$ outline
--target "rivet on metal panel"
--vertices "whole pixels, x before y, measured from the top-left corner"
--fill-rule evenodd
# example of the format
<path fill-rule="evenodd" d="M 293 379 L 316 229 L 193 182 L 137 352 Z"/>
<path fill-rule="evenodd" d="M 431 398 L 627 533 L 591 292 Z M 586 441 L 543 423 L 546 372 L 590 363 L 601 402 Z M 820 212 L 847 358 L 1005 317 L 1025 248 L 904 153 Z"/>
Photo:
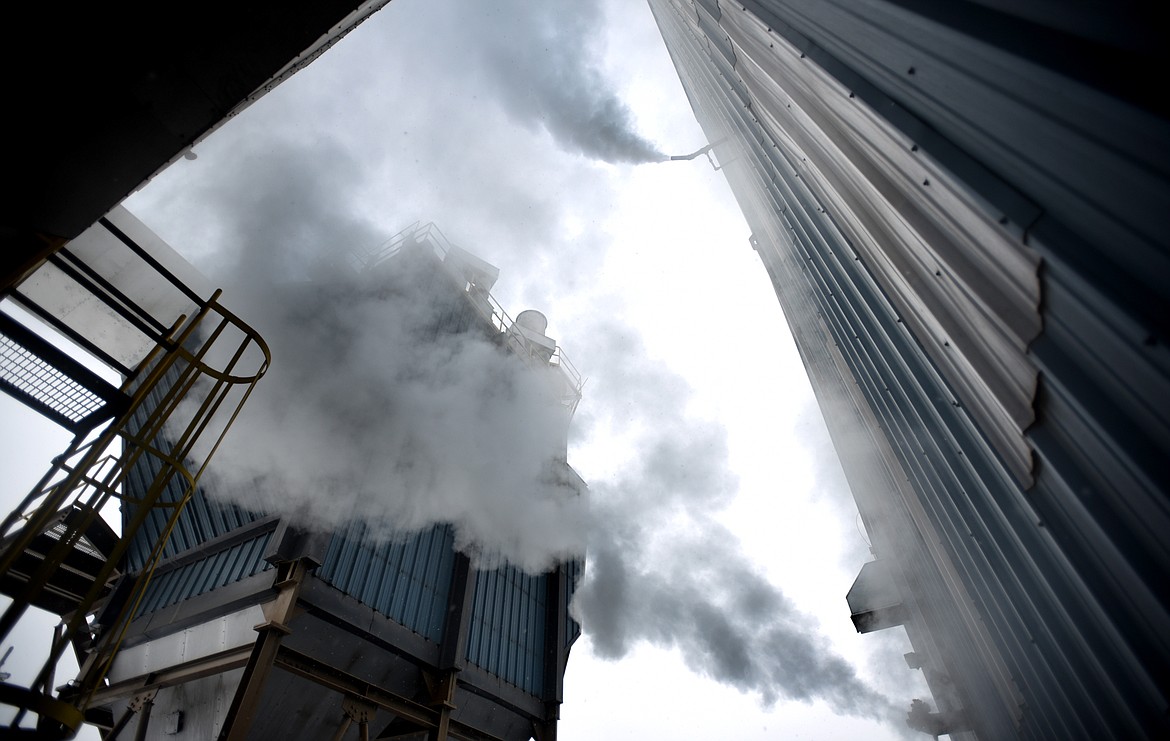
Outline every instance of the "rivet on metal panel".
<path fill-rule="evenodd" d="M 157 693 L 157 688 L 134 696 L 128 703 L 128 707 L 130 711 L 135 713 L 140 712 L 147 702 L 152 701 Z"/>
<path fill-rule="evenodd" d="M 373 704 L 354 697 L 347 697 L 343 700 L 342 707 L 346 717 L 361 724 L 365 724 L 372 721 L 377 711 L 377 706 Z"/>

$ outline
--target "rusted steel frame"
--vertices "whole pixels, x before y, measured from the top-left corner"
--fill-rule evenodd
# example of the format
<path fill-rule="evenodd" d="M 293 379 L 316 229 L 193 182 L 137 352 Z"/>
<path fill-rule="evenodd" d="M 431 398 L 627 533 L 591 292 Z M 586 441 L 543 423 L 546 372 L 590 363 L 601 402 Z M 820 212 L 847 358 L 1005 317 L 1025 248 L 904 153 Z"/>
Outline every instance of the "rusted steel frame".
<path fill-rule="evenodd" d="M 348 697 L 357 697 L 384 709 L 408 722 L 430 729 L 438 728 L 440 711 L 390 692 L 300 652 L 281 646 L 274 666 L 297 676 L 302 677 Z M 499 738 L 456 721 L 449 720 L 448 738 L 469 741 L 502 741 Z"/>
<path fill-rule="evenodd" d="M 262 605 L 265 622 L 254 627 L 260 635 L 252 649 L 242 677 L 230 705 L 218 738 L 222 741 L 242 741 L 247 738 L 266 681 L 272 670 L 284 636 L 292 632 L 288 626 L 295 614 L 299 594 L 307 572 L 306 565 L 300 561 L 287 561 L 279 564 L 277 578 L 274 587 L 277 591 L 276 598 Z"/>
<path fill-rule="evenodd" d="M 246 665 L 251 651 L 251 645 L 245 645 L 148 674 L 143 678 L 112 685 L 94 694 L 90 705 L 103 706 L 125 697 L 131 697 L 148 690 L 162 689 L 233 670 Z"/>

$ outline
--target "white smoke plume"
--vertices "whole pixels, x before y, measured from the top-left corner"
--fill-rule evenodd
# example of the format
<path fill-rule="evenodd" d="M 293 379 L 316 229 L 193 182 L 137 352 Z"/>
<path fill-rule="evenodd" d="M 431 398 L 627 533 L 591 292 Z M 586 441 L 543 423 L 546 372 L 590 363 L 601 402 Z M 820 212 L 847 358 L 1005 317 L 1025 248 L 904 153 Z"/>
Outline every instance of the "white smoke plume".
<path fill-rule="evenodd" d="M 522 0 L 499 0 L 494 2 L 464 1 L 450 4 L 450 18 L 465 45 L 468 73 L 476 75 L 490 90 L 491 96 L 518 122 L 531 129 L 543 128 L 567 151 L 614 163 L 641 163 L 661 161 L 664 156 L 654 145 L 636 133 L 630 110 L 615 93 L 596 61 L 600 56 L 598 41 L 605 17 L 597 1 L 551 0 L 536 3 Z"/>
<path fill-rule="evenodd" d="M 454 281 L 428 257 L 403 254 L 391 260 L 392 272 L 385 278 L 339 270 L 312 283 L 254 286 L 242 309 L 272 348 L 273 366 L 243 409 L 228 443 L 217 454 L 207 480 L 209 494 L 267 513 L 280 514 L 317 529 L 338 528 L 355 519 L 367 523 L 370 538 L 387 539 L 443 521 L 454 525 L 458 546 L 489 563 L 502 557 L 534 572 L 584 552 L 584 502 L 570 478 L 560 474 L 554 461 L 563 458 L 567 414 L 546 374 L 525 364 L 474 326 L 465 332 L 470 308 Z"/>
<path fill-rule="evenodd" d="M 814 619 L 798 610 L 778 586 L 769 582 L 739 549 L 736 538 L 716 517 L 734 496 L 739 482 L 730 467 L 724 428 L 688 413 L 686 384 L 667 369 L 644 364 L 628 347 L 636 341 L 619 326 L 604 327 L 601 341 L 592 349 L 619 367 L 609 369 L 628 382 L 619 392 L 632 408 L 643 410 L 648 421 L 628 444 L 635 451 L 627 465 L 609 480 L 591 482 L 591 524 L 586 575 L 572 607 L 600 656 L 620 659 L 641 641 L 678 650 L 693 670 L 757 696 L 768 706 L 779 700 L 824 701 L 838 713 L 892 721 L 900 712 L 890 701 L 859 678 L 851 666 L 818 633 Z"/>
<path fill-rule="evenodd" d="M 589 497 L 566 496 L 545 465 L 562 444 L 547 415 L 551 409 L 523 369 L 474 335 L 434 334 L 425 296 L 378 292 L 334 267 L 350 246 L 378 244 L 386 233 L 367 219 L 387 206 L 362 199 L 374 178 L 395 178 L 406 160 L 378 164 L 378 148 L 346 145 L 339 123 L 298 138 L 254 126 L 255 141 L 224 147 L 227 168 L 174 198 L 190 211 L 189 241 L 223 245 L 206 263 L 218 267 L 231 307 L 259 328 L 273 348 L 275 362 L 212 465 L 212 493 L 255 509 L 286 513 L 324 528 L 358 515 L 370 522 L 370 537 L 383 537 L 438 521 L 454 523 L 461 547 L 534 570 L 588 547 L 587 571 L 573 609 L 600 653 L 617 658 L 642 641 L 678 648 L 693 668 L 765 700 L 823 698 L 838 712 L 881 717 L 887 706 L 820 637 L 815 624 L 748 563 L 716 516 L 735 491 L 722 428 L 686 413 L 689 390 L 677 375 L 646 360 L 635 334 L 617 324 L 563 338 L 575 357 L 605 371 L 589 385 L 574 435 L 602 435 L 600 417 L 622 415 L 629 429 L 630 464 L 604 480 L 592 481 Z M 444 99 L 450 85 L 468 120 L 477 116 L 466 95 L 468 80 L 477 80 L 484 99 L 533 132 L 547 132 L 563 150 L 615 162 L 654 161 L 662 156 L 634 132 L 632 117 L 605 81 L 596 45 L 602 20 L 596 3 L 507 1 L 417 5 L 426 45 L 441 50 L 415 67 L 396 59 L 403 78 L 419 79 L 418 106 Z M 532 251 L 531 222 L 558 224 L 557 212 L 534 219 L 531 208 L 488 175 L 511 172 L 491 135 L 458 138 L 437 125 L 412 129 L 412 154 L 428 163 L 436 181 L 416 187 L 439 194 L 425 216 L 447 222 L 447 213 L 490 213 L 494 223 L 478 223 L 459 237 L 501 233 L 492 243 Z M 579 186 L 590 174 L 584 162 L 566 178 Z M 391 109 L 410 111 L 418 101 L 402 94 Z M 393 180 L 404 198 L 416 184 Z M 195 165 L 206 167 L 213 157 L 204 151 Z M 460 130 L 478 133 L 478 118 Z M 531 190 L 557 188 L 543 179 Z M 572 260 L 561 253 L 549 265 Z"/>
<path fill-rule="evenodd" d="M 726 435 L 722 427 L 686 413 L 686 383 L 628 350 L 636 341 L 620 324 L 603 328 L 605 339 L 595 346 L 624 387 L 616 390 L 642 420 L 628 443 L 634 452 L 616 476 L 593 483 L 588 498 L 554 475 L 548 464 L 563 453 L 563 412 L 531 370 L 477 332 L 452 332 L 445 317 L 463 299 L 457 287 L 399 257 L 386 266 L 399 272 L 386 279 L 340 271 L 314 283 L 262 287 L 246 310 L 273 348 L 274 364 L 243 411 L 227 446 L 216 455 L 209 482 L 212 495 L 325 530 L 362 519 L 369 539 L 384 539 L 442 522 L 454 524 L 458 546 L 487 566 L 504 560 L 534 572 L 587 551 L 586 576 L 571 607 L 602 656 L 619 659 L 640 642 L 678 648 L 694 670 L 773 703 L 779 700 L 825 701 L 838 713 L 886 719 L 897 713 L 883 696 L 865 684 L 817 632 L 816 624 L 750 564 L 716 515 L 732 500 L 739 482 L 728 466 Z"/>
<path fill-rule="evenodd" d="M 592 482 L 588 497 L 577 496 L 549 473 L 548 462 L 563 452 L 563 410 L 544 393 L 532 372 L 476 333 L 439 330 L 449 295 L 462 302 L 457 285 L 436 286 L 406 272 L 385 283 L 341 267 L 347 246 L 379 243 L 374 229 L 349 211 L 357 160 L 329 148 L 334 174 L 324 179 L 313 174 L 323 150 L 286 149 L 280 158 L 240 159 L 235 177 L 202 194 L 226 245 L 247 244 L 219 263 L 232 307 L 257 327 L 272 347 L 274 361 L 209 470 L 211 496 L 327 528 L 361 517 L 371 538 L 384 538 L 439 522 L 453 523 L 460 546 L 487 563 L 503 558 L 531 571 L 588 549 L 586 575 L 572 609 L 602 656 L 619 657 L 641 642 L 677 647 L 696 670 L 769 701 L 825 699 L 838 713 L 883 717 L 887 706 L 820 637 L 815 623 L 752 567 L 716 518 L 737 490 L 722 427 L 687 413 L 690 389 L 682 378 L 647 359 L 637 334 L 620 323 L 603 323 L 570 341 L 575 357 L 603 370 L 608 383 L 590 385 L 573 435 L 604 435 L 607 425 L 621 438 L 629 460 L 609 478 Z"/>

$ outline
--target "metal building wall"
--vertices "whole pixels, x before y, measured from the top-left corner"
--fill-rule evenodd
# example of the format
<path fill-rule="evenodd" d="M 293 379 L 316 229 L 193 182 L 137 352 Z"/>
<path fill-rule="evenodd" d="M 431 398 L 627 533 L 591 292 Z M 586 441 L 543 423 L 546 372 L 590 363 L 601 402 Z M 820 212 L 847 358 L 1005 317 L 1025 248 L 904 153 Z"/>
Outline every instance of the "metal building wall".
<path fill-rule="evenodd" d="M 1136 11 L 1128 5 L 1071 10 L 1058 3 L 994 10 L 991 3 L 844 2 L 650 1 L 697 116 L 712 141 L 731 136 L 715 150 L 754 232 L 752 240 L 774 282 L 878 554 L 899 564 L 899 580 L 911 617 L 906 625 L 942 709 L 964 708 L 980 737 L 1085 738 L 1157 735 L 1165 731 L 1169 620 L 1162 582 L 1167 572 L 1165 458 L 1170 446 L 1162 400 L 1170 397 L 1165 343 L 1166 249 L 1157 227 L 1165 210 L 1168 130 L 1160 103 L 1144 89 L 1100 73 L 1166 53 L 1135 32 Z"/>
<path fill-rule="evenodd" d="M 546 640 L 545 633 L 546 616 L 547 576 L 526 574 L 513 567 L 505 567 L 490 571 L 482 571 L 477 575 L 471 622 L 467 645 L 467 660 L 533 695 L 540 695 L 543 689 L 543 664 Z"/>
<path fill-rule="evenodd" d="M 440 525 L 406 536 L 403 540 L 378 544 L 365 538 L 366 528 L 358 522 L 332 537 L 317 576 L 347 594 L 436 643 L 441 639 L 446 614 L 455 558 L 454 535 L 450 526 Z"/>
<path fill-rule="evenodd" d="M 202 488 L 198 487 L 164 544 L 160 559 L 167 559 L 223 536 L 256 520 L 260 515 L 229 503 L 210 501 Z M 170 508 L 155 508 L 148 515 L 142 526 L 132 540 L 126 556 L 126 571 L 138 571 L 146 564 L 155 545 L 161 541 L 172 513 Z M 152 456 L 142 456 L 130 472 L 128 483 L 129 497 L 123 500 L 121 512 L 123 523 L 130 522 L 138 509 L 133 502 L 136 492 L 144 492 L 157 475 L 161 464 Z M 168 384 L 164 383 L 150 394 L 140 410 L 135 415 L 133 426 L 140 427 L 153 409 L 161 403 Z M 169 481 L 160 502 L 177 502 L 184 494 L 186 481 L 176 477 Z M 177 370 L 171 374 L 171 384 L 178 375 Z M 160 437 L 158 443 L 165 446 L 166 437 Z"/>
<path fill-rule="evenodd" d="M 0 206 L 9 251 L 31 252 L 31 245 L 11 239 L 26 230 L 66 238 L 77 236 L 155 173 L 225 121 L 317 57 L 381 7 L 387 0 L 254 1 L 247 6 L 188 4 L 172 8 L 184 21 L 150 3 L 135 0 L 117 5 L 53 7 L 30 4 L 6 6 L 1 12 L 5 28 L 21 29 L 24 45 L 9 45 L 2 50 L 5 87 L 18 109 L 54 112 L 12 120 L 10 134 L 23 145 L 3 155 L 9 195 Z M 30 55 L 51 50 L 57 65 L 28 65 Z M 23 254 L 0 256 L 3 275 Z"/>
<path fill-rule="evenodd" d="M 159 611 L 188 599 L 202 595 L 272 568 L 264 559 L 274 527 L 233 543 L 228 543 L 219 548 L 206 548 L 181 561 L 172 562 L 155 573 L 136 612 L 136 617 Z"/>

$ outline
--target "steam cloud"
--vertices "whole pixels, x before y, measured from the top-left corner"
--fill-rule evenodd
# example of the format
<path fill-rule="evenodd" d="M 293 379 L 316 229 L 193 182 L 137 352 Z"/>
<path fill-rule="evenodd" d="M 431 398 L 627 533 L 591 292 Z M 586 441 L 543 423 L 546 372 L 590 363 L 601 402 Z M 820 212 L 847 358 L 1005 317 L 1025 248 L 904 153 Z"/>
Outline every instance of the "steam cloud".
<path fill-rule="evenodd" d="M 884 719 L 894 715 L 890 703 L 860 680 L 778 588 L 767 581 L 736 548 L 734 536 L 713 517 L 734 495 L 738 480 L 728 468 L 725 433 L 720 426 L 686 415 L 686 384 L 664 369 L 633 360 L 636 341 L 618 325 L 604 330 L 618 345 L 600 348 L 615 376 L 629 381 L 620 391 L 638 411 L 654 417 L 631 441 L 636 454 L 618 476 L 594 484 L 588 500 L 550 473 L 548 462 L 559 454 L 563 418 L 532 371 L 477 334 L 435 330 L 449 306 L 440 296 L 455 285 L 428 286 L 428 277 L 400 257 L 388 266 L 401 272 L 386 280 L 337 271 L 326 281 L 252 291 L 264 299 L 247 308 L 273 348 L 274 366 L 253 396 L 211 470 L 213 493 L 270 513 L 280 513 L 319 528 L 338 527 L 356 517 L 369 524 L 368 537 L 379 540 L 444 521 L 454 524 L 458 544 L 487 566 L 505 560 L 535 572 L 588 549 L 587 571 L 572 608 L 602 656 L 618 659 L 641 641 L 679 649 L 693 669 L 773 703 L 780 699 L 825 700 L 836 712 Z"/>
<path fill-rule="evenodd" d="M 455 20 L 465 37 L 475 70 L 512 118 L 528 128 L 543 127 L 563 149 L 614 163 L 642 163 L 662 161 L 664 154 L 635 132 L 630 111 L 615 93 L 594 61 L 599 56 L 596 44 L 605 21 L 598 3 L 569 0 L 538 2 L 511 0 L 490 3 L 467 0 L 456 4 Z"/>
<path fill-rule="evenodd" d="M 264 304 L 249 309 L 273 349 L 274 366 L 255 392 L 233 430 L 232 443 L 218 454 L 211 472 L 211 490 L 240 500 L 249 507 L 287 516 L 317 528 L 336 528 L 356 518 L 368 524 L 375 539 L 386 539 L 440 522 L 453 523 L 458 546 L 491 564 L 499 554 L 534 572 L 585 550 L 579 527 L 583 502 L 570 481 L 558 475 L 551 462 L 560 455 L 565 413 L 541 376 L 477 332 L 453 334 L 435 327 L 442 318 L 431 299 L 414 288 L 436 275 L 406 273 L 391 283 L 368 284 L 358 276 L 329 286 L 267 287 Z"/>
<path fill-rule="evenodd" d="M 618 367 L 609 370 L 630 383 L 621 389 L 622 396 L 652 420 L 630 445 L 636 452 L 629 464 L 610 481 L 591 482 L 591 523 L 586 577 L 576 595 L 573 610 L 600 656 L 620 658 L 641 641 L 678 649 L 691 668 L 742 691 L 757 693 L 766 705 L 781 699 L 825 700 L 836 712 L 887 720 L 898 713 L 888 700 L 863 682 L 817 633 L 813 620 L 797 610 L 780 589 L 765 579 L 738 549 L 735 536 L 714 518 L 734 495 L 739 481 L 728 466 L 725 432 L 721 427 L 686 414 L 688 388 L 666 369 L 646 365 L 627 349 L 635 342 L 619 327 L 608 327 L 602 332 L 612 346 L 593 348 Z"/>
<path fill-rule="evenodd" d="M 276 512 L 330 526 L 357 515 L 370 522 L 370 537 L 384 537 L 439 521 L 454 523 L 460 546 L 534 570 L 588 547 L 588 567 L 572 609 L 602 656 L 620 657 L 641 641 L 678 648 L 692 668 L 765 700 L 824 698 L 837 712 L 885 718 L 888 706 L 817 633 L 815 624 L 751 566 L 715 516 L 735 491 L 723 429 L 685 413 L 689 391 L 682 379 L 646 360 L 634 335 L 621 325 L 597 327 L 595 347 L 574 352 L 605 373 L 590 386 L 581 426 L 601 417 L 591 407 L 627 412 L 632 463 L 608 480 L 592 481 L 589 499 L 574 497 L 548 476 L 546 462 L 559 445 L 558 421 L 526 370 L 473 335 L 435 334 L 427 297 L 412 294 L 410 279 L 380 292 L 337 267 L 344 248 L 378 243 L 386 234 L 358 214 L 370 174 L 357 152 L 321 135 L 308 146 L 265 132 L 266 155 L 245 147 L 224 151 L 232 170 L 181 193 L 188 207 L 206 212 L 189 226 L 201 240 L 230 247 L 214 257 L 232 307 L 260 329 L 273 348 L 275 362 L 212 465 L 213 493 L 254 509 Z M 462 73 L 479 78 L 485 94 L 528 129 L 544 128 L 565 150 L 613 162 L 651 162 L 663 156 L 634 132 L 630 113 L 606 84 L 593 46 L 602 22 L 596 3 L 506 1 L 428 7 L 458 37 Z M 518 235 L 526 215 L 493 211 Z M 436 191 L 455 192 L 461 175 L 452 171 Z M 418 148 L 448 149 L 439 132 Z"/>
<path fill-rule="evenodd" d="M 217 269 L 239 314 L 258 330 L 272 349 L 273 366 L 253 393 L 208 472 L 209 495 L 323 528 L 336 528 L 357 517 L 368 523 L 373 538 L 386 539 L 442 521 L 454 525 L 458 545 L 488 563 L 503 553 L 518 566 L 536 571 L 584 551 L 583 501 L 549 464 L 564 453 L 565 412 L 544 377 L 480 333 L 439 330 L 463 300 L 445 274 L 423 270 L 406 255 L 391 259 L 395 270 L 380 276 L 354 271 L 345 260 L 349 246 L 378 244 L 373 228 L 351 214 L 360 165 L 343 151 L 323 141 L 314 151 L 280 146 L 280 157 L 242 155 L 234 176 L 199 194 L 216 219 L 224 244 L 247 244 Z M 316 172 L 322 155 L 331 160 L 328 177 Z"/>
<path fill-rule="evenodd" d="M 686 414 L 689 389 L 681 378 L 647 360 L 636 335 L 620 324 L 600 325 L 573 343 L 611 383 L 594 385 L 580 422 L 599 428 L 605 415 L 628 415 L 614 426 L 629 435 L 630 463 L 608 480 L 593 481 L 588 499 L 576 496 L 548 473 L 547 461 L 561 452 L 561 414 L 526 368 L 474 333 L 435 332 L 444 308 L 426 282 L 407 272 L 383 284 L 340 267 L 338 244 L 371 243 L 372 227 L 351 216 L 352 182 L 345 174 L 359 165 L 342 151 L 329 150 L 334 176 L 312 177 L 319 154 L 288 147 L 277 160 L 238 159 L 239 173 L 206 192 L 226 244 L 249 244 L 224 271 L 240 284 L 228 294 L 272 346 L 274 361 L 209 470 L 212 496 L 330 528 L 357 516 L 369 523 L 369 538 L 387 538 L 440 521 L 454 524 L 459 544 L 486 565 L 502 558 L 531 571 L 588 549 L 587 571 L 572 608 L 601 655 L 617 659 L 641 641 L 679 649 L 692 668 L 772 703 L 778 699 L 825 700 L 836 712 L 887 719 L 890 705 L 818 636 L 814 621 L 800 612 L 739 553 L 733 536 L 714 518 L 736 492 L 722 427 Z"/>

